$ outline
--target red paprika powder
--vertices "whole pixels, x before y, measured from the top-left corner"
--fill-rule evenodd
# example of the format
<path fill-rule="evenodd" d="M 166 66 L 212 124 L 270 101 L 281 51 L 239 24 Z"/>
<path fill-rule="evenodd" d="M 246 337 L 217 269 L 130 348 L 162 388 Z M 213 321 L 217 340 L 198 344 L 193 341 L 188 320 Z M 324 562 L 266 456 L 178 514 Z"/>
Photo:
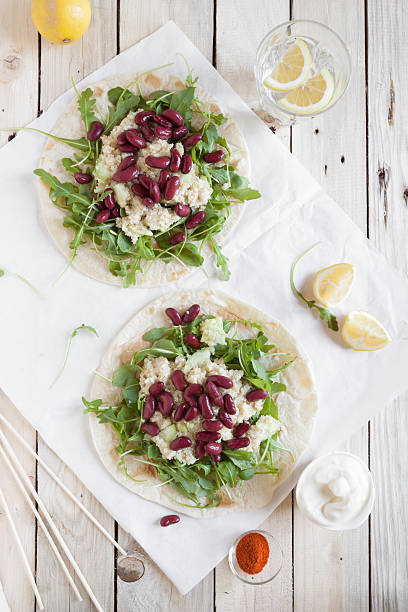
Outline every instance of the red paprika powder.
<path fill-rule="evenodd" d="M 269 545 L 267 540 L 261 533 L 249 533 L 242 537 L 237 544 L 235 554 L 237 562 L 242 571 L 248 574 L 259 574 L 265 566 L 269 557 Z"/>

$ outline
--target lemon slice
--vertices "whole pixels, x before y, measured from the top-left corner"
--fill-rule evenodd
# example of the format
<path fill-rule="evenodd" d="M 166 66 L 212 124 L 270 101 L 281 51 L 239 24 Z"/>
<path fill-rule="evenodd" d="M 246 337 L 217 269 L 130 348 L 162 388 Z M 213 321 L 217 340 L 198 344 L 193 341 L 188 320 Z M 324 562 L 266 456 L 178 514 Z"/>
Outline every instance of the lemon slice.
<path fill-rule="evenodd" d="M 317 301 L 327 307 L 332 307 L 336 306 L 346 298 L 350 291 L 355 277 L 355 268 L 352 264 L 346 263 L 339 263 L 318 271 L 315 276 L 313 286 L 313 294 Z"/>
<path fill-rule="evenodd" d="M 369 312 L 356 310 L 349 313 L 344 323 L 342 330 L 342 335 L 345 342 L 353 349 L 357 351 L 372 351 L 380 349 L 388 345 L 391 341 L 391 337 L 380 321 Z"/>
<path fill-rule="evenodd" d="M 306 82 L 292 90 L 283 98 L 277 101 L 282 107 L 296 114 L 311 114 L 323 110 L 330 102 L 333 96 L 334 88 L 334 80 L 328 69 L 323 69 L 319 74 L 307 80 Z"/>
<path fill-rule="evenodd" d="M 279 63 L 274 69 L 270 75 L 265 78 L 263 82 L 265 86 L 273 90 L 280 91 L 289 91 L 305 82 L 309 74 L 312 62 L 312 57 L 308 47 L 302 38 L 296 38 L 294 44 L 291 45 Z"/>

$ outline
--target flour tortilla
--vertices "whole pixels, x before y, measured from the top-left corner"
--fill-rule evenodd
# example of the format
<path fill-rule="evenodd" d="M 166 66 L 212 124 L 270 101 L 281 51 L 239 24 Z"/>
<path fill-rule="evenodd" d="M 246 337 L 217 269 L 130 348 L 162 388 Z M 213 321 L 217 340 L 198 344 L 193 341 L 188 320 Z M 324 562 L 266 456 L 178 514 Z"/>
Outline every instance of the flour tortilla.
<path fill-rule="evenodd" d="M 73 256 L 69 245 L 73 237 L 73 230 L 63 226 L 64 212 L 57 208 L 49 199 L 49 187 L 38 177 L 37 187 L 43 219 L 52 238 L 57 247 L 68 260 Z M 109 259 L 93 250 L 91 243 L 89 241 L 80 247 L 72 265 L 81 272 L 99 281 L 115 285 L 123 286 L 123 279 L 112 275 L 109 271 Z M 167 264 L 162 261 L 155 261 L 152 266 L 148 261 L 145 267 L 150 266 L 146 277 L 141 273 L 137 273 L 137 284 L 146 287 L 154 287 L 161 286 L 180 279 L 196 269 L 181 264 L 176 261 Z M 231 163 L 240 175 L 249 178 L 249 159 L 247 147 L 242 134 L 236 122 L 229 117 L 226 123 L 218 127 L 219 134 L 227 140 L 231 147 Z M 61 162 L 62 157 L 72 157 L 74 149 L 65 144 L 49 138 L 45 146 L 40 163 L 40 167 L 54 175 L 61 181 L 73 182 L 73 178 L 64 168 Z M 108 101 L 107 92 L 117 86 L 128 87 L 133 93 L 138 93 L 137 85 L 128 85 L 137 79 L 138 74 L 122 74 L 102 81 L 92 86 L 98 110 L 103 117 L 107 116 Z M 78 138 L 86 134 L 77 106 L 76 96 L 71 102 L 55 126 L 52 133 L 59 136 L 70 138 Z M 139 84 L 143 93 L 146 97 L 153 91 L 162 89 L 171 91 L 184 88 L 185 84 L 177 77 L 172 75 L 160 76 L 153 73 L 140 78 Z M 223 229 L 217 236 L 217 240 L 221 245 L 237 224 L 243 212 L 245 204 L 237 204 L 232 207 L 232 212 Z M 196 90 L 198 98 L 207 104 L 211 111 L 217 114 L 223 112 L 217 101 L 198 86 Z M 193 119 L 196 129 L 201 125 L 199 114 L 194 114 Z M 204 255 L 208 256 L 210 252 L 209 248 L 204 250 Z"/>
<path fill-rule="evenodd" d="M 128 457 L 127 468 L 133 478 L 147 481 L 139 484 L 128 478 L 118 463 L 120 458 L 115 450 L 120 439 L 108 424 L 100 424 L 94 414 L 90 414 L 90 426 L 95 447 L 104 465 L 116 480 L 135 493 L 147 499 L 197 518 L 211 518 L 239 510 L 259 508 L 270 502 L 277 486 L 289 476 L 310 438 L 317 408 L 317 396 L 308 358 L 298 343 L 281 323 L 255 308 L 223 293 L 207 289 L 201 289 L 172 294 L 153 301 L 137 313 L 121 330 L 105 354 L 97 372 L 111 380 L 114 372 L 124 363 L 128 363 L 134 352 L 150 345 L 142 340 L 143 334 L 151 328 L 169 326 L 169 321 L 164 311 L 169 305 L 182 312 L 195 302 L 200 304 L 202 313 L 218 315 L 225 319 L 241 319 L 254 321 L 261 325 L 270 342 L 287 355 L 281 357 L 283 363 L 296 357 L 294 363 L 280 374 L 280 380 L 287 385 L 287 392 L 280 393 L 277 401 L 282 429 L 279 435 L 279 441 L 282 446 L 291 450 L 293 457 L 287 452 L 278 452 L 274 455 L 280 469 L 278 478 L 271 475 L 259 475 L 243 483 L 242 496 L 232 503 L 228 498 L 215 508 L 201 509 L 180 506 L 177 502 L 184 504 L 190 502 L 168 485 L 154 487 L 162 482 L 156 477 L 154 468 Z M 102 398 L 113 405 L 121 399 L 121 389 L 113 386 L 99 376 L 95 376 L 91 391 L 91 400 Z M 246 327 L 246 338 L 256 334 L 257 330 Z"/>

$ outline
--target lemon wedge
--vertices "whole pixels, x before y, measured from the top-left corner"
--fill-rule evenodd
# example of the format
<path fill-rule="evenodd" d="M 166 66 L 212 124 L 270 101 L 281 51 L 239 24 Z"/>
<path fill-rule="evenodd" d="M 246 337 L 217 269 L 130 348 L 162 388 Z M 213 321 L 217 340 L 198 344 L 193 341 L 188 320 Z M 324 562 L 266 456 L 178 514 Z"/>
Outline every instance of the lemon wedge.
<path fill-rule="evenodd" d="M 296 38 L 295 41 L 289 48 L 279 63 L 274 69 L 270 75 L 265 78 L 263 82 L 265 86 L 273 90 L 280 91 L 289 91 L 305 82 L 309 74 L 312 62 L 312 57 L 306 42 L 301 38 Z"/>
<path fill-rule="evenodd" d="M 327 307 L 332 307 L 336 306 L 346 298 L 350 291 L 355 277 L 355 266 L 348 263 L 339 263 L 318 271 L 315 276 L 313 286 L 313 294 L 317 301 Z"/>
<path fill-rule="evenodd" d="M 292 90 L 283 98 L 277 101 L 282 107 L 296 114 L 312 114 L 323 110 L 330 102 L 333 96 L 334 88 L 334 80 L 328 69 L 323 69 L 319 74 L 309 79 L 301 85 Z"/>
<path fill-rule="evenodd" d="M 353 350 L 360 351 L 372 351 L 380 349 L 388 345 L 391 341 L 390 335 L 382 324 L 375 316 L 368 312 L 360 310 L 356 310 L 349 313 L 344 323 L 342 330 L 342 335 L 344 340 Z"/>

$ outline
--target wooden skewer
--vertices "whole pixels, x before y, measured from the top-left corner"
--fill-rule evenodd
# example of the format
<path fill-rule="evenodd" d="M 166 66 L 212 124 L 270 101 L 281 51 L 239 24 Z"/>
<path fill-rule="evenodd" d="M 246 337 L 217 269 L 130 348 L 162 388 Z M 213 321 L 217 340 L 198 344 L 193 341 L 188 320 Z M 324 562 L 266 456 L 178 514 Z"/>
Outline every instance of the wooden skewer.
<path fill-rule="evenodd" d="M 124 557 L 128 553 L 120 545 L 86 508 L 82 503 L 66 486 L 61 480 L 32 448 L 28 444 L 24 439 L 15 429 L 1 413 L 0 415 L 0 419 L 7 427 L 24 447 L 27 449 L 30 454 L 36 458 L 38 462 L 63 490 L 70 498 L 94 524 L 101 532 Z"/>
<path fill-rule="evenodd" d="M 30 567 L 29 563 L 19 536 L 13 519 L 5 498 L 3 491 L 0 486 L 0 501 L 3 507 L 8 520 L 24 565 L 25 570 L 28 577 L 36 598 L 38 606 L 40 610 L 44 610 L 44 606 L 39 592 Z"/>
<path fill-rule="evenodd" d="M 78 577 L 93 603 L 98 612 L 104 612 L 86 579 L 57 528 L 53 520 L 34 487 L 27 476 L 20 462 L 16 456 L 8 441 L 0 429 L 0 438 L 7 452 L 23 481 L 30 491 L 31 495 L 36 499 L 38 505 L 60 545 Z"/>
<path fill-rule="evenodd" d="M 39 514 L 20 479 L 16 471 L 8 458 L 1 445 L 0 446 L 0 453 L 2 457 L 9 469 L 17 485 L 23 494 L 26 500 L 37 519 L 40 526 L 61 566 L 63 571 L 69 582 L 75 594 L 76 598 L 82 602 L 82 598 L 57 547 L 54 542 L 44 522 Z"/>

